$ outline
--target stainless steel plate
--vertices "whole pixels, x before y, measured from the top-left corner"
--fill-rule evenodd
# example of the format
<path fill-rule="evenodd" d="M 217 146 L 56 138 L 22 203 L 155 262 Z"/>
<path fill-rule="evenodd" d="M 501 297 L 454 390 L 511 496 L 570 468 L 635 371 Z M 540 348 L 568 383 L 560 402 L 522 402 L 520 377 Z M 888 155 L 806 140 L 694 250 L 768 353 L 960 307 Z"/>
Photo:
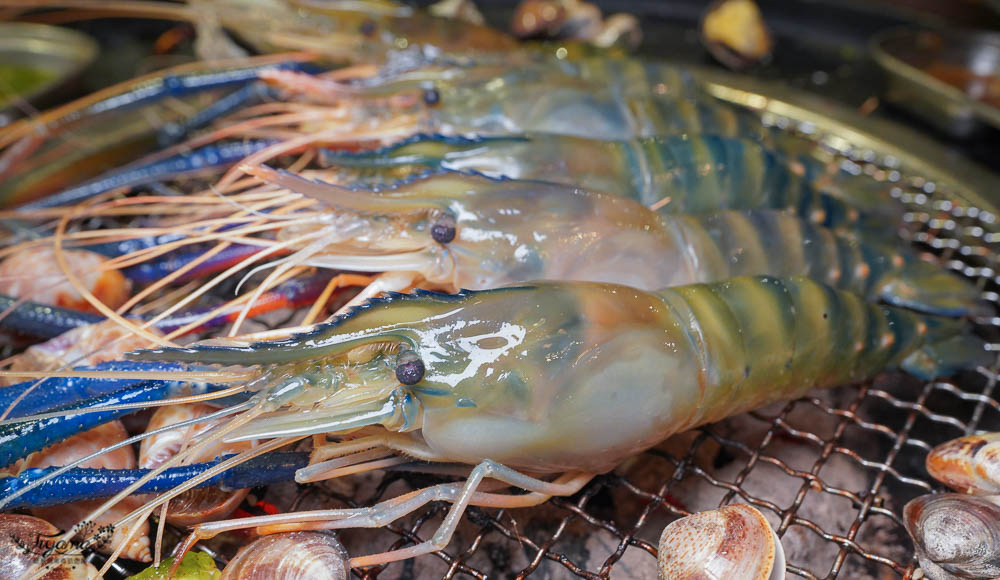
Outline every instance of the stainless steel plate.
<path fill-rule="evenodd" d="M 1000 34 L 981 32 L 962 32 L 920 31 L 908 29 L 893 29 L 876 35 L 871 42 L 871 52 L 874 59 L 885 71 L 889 80 L 886 96 L 888 100 L 921 116 L 941 130 L 959 137 L 971 136 L 984 123 L 1000 129 L 1000 109 L 976 97 L 975 92 L 986 92 L 1000 103 Z M 967 91 L 952 83 L 967 81 Z M 942 77 L 951 77 L 947 83 Z"/>

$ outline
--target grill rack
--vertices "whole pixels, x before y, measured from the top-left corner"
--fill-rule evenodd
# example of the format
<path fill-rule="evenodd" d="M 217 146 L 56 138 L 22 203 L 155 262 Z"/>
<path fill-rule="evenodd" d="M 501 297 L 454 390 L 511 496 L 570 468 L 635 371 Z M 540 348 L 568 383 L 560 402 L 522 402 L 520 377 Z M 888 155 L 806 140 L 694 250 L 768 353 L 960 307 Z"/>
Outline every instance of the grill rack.
<path fill-rule="evenodd" d="M 412 562 L 353 572 L 358 578 L 494 578 L 497 560 L 523 560 L 502 573 L 503 578 L 655 578 L 656 539 L 665 522 L 688 514 L 671 493 L 693 480 L 722 494 L 722 499 L 702 509 L 733 503 L 750 503 L 766 514 L 784 543 L 790 531 L 810 534 L 837 552 L 830 563 L 788 555 L 788 575 L 810 579 L 857 578 L 912 578 L 917 568 L 912 545 L 899 516 L 906 501 L 924 493 L 943 490 L 923 470 L 923 458 L 933 446 L 953 438 L 986 429 L 1000 429 L 1000 404 L 992 397 L 997 381 L 998 362 L 950 380 L 923 382 L 898 374 L 883 376 L 865 384 L 835 389 L 832 403 L 823 393 L 750 413 L 743 418 L 763 429 L 763 437 L 754 446 L 720 432 L 718 425 L 697 429 L 686 451 L 678 453 L 655 447 L 635 460 L 644 470 L 673 472 L 651 487 L 617 471 L 597 479 L 572 498 L 553 498 L 545 510 L 552 523 L 544 530 L 526 534 L 520 522 L 524 510 L 471 510 L 462 523 L 466 533 L 435 556 L 445 572 L 436 574 L 414 568 Z M 893 196 L 903 204 L 913 244 L 937 255 L 943 264 L 979 283 L 988 302 L 1000 307 L 997 275 L 999 232 L 995 214 L 966 204 L 939 182 L 907 171 L 896 157 L 854 147 L 836 135 L 820 131 L 812 124 L 764 112 L 762 121 L 819 143 L 837 161 L 891 185 Z M 397 549 L 428 539 L 446 508 L 437 504 L 385 532 L 368 548 Z M 817 495 L 850 503 L 846 527 L 802 516 L 803 505 Z M 746 483 L 766 470 L 797 482 L 797 493 L 778 501 L 748 491 Z M 824 471 L 839 457 L 865 473 L 864 484 L 845 488 L 829 483 Z M 299 488 L 292 505 L 297 507 L 313 494 L 321 505 L 363 506 L 344 495 L 316 484 Z M 714 468 L 699 466 L 698 454 L 707 446 L 717 447 L 715 457 L 728 454 L 739 467 L 735 477 L 721 477 Z M 812 461 L 804 468 L 794 466 L 769 451 L 784 439 L 808 448 Z M 606 516 L 607 495 L 642 508 L 625 521 Z M 999 317 L 976 321 L 991 351 L 1000 351 Z M 604 554 L 582 558 L 577 544 L 581 537 L 604 534 Z M 794 414 L 805 407 L 829 421 L 824 433 L 795 421 Z M 865 526 L 877 520 L 888 541 L 878 546 L 862 538 Z M 382 489 L 364 505 L 394 496 Z M 429 484 L 408 479 L 408 490 Z M 505 555 L 482 554 L 507 549 Z"/>
<path fill-rule="evenodd" d="M 853 578 L 913 578 L 917 567 L 900 515 L 906 501 L 924 493 L 943 490 L 923 470 L 923 458 L 932 447 L 952 438 L 984 430 L 1000 430 L 1000 404 L 993 397 L 1000 361 L 987 368 L 965 373 L 953 380 L 923 382 L 900 374 L 886 374 L 862 385 L 843 387 L 749 413 L 738 418 L 759 439 L 753 443 L 727 432 L 729 422 L 698 428 L 681 441 L 686 450 L 660 446 L 637 457 L 623 471 L 600 476 L 573 497 L 552 499 L 540 508 L 513 510 L 469 509 L 451 545 L 433 556 L 352 573 L 362 579 L 429 578 L 656 578 L 656 539 L 666 522 L 689 514 L 679 493 L 706 488 L 720 497 L 699 510 L 732 503 L 752 503 L 768 517 L 785 544 L 792 535 L 810 538 L 832 556 L 821 561 L 811 556 L 788 555 L 788 576 L 814 579 Z M 904 205 L 912 243 L 937 255 L 944 265 L 980 284 L 985 300 L 1000 308 L 1000 228 L 996 214 L 970 205 L 941 182 L 909 170 L 897 157 L 854 146 L 840 135 L 818 129 L 813 123 L 762 111 L 762 121 L 820 144 L 835 161 L 891 185 L 893 195 Z M 329 484 L 273 486 L 263 498 L 285 509 L 368 505 L 441 480 L 391 471 L 377 487 L 376 494 L 361 501 Z M 441 503 L 383 529 L 371 531 L 361 552 L 396 550 L 429 538 L 446 509 Z M 777 498 L 750 489 L 751 480 L 776 481 L 793 482 L 796 492 Z M 820 499 L 842 506 L 837 523 L 805 515 L 808 505 Z M 992 352 L 1000 352 L 1000 316 L 976 321 Z M 844 486 L 833 481 L 838 461 L 864 475 L 862 482 Z M 782 451 L 790 446 L 805 451 L 808 461 L 789 460 Z M 231 551 L 198 546 L 224 565 Z M 626 518 L 609 512 L 622 504 L 633 508 Z M 596 549 L 579 548 L 585 538 L 599 538 Z M 358 529 L 341 538 L 352 542 Z M 729 458 L 721 470 L 719 458 Z M 865 533 L 875 525 L 877 534 Z"/>

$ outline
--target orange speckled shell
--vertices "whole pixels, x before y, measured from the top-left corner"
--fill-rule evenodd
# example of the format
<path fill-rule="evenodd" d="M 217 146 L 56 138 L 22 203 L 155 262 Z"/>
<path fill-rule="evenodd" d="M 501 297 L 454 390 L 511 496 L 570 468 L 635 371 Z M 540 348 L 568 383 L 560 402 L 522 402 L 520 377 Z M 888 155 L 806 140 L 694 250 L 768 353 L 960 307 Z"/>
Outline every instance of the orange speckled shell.
<path fill-rule="evenodd" d="M 972 435 L 955 439 L 935 447 L 927 456 L 926 467 L 929 474 L 938 481 L 959 492 L 979 494 L 993 494 L 1000 493 L 1000 433 L 989 433 L 982 435 Z"/>

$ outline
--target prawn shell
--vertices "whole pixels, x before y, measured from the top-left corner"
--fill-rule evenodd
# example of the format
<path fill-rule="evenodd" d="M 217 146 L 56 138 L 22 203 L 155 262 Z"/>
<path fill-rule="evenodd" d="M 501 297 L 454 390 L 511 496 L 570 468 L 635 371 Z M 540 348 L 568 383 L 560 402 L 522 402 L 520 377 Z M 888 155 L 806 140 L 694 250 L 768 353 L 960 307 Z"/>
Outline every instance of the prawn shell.
<path fill-rule="evenodd" d="M 149 346 L 149 341 L 114 321 L 107 320 L 72 329 L 42 343 L 31 346 L 23 353 L 12 361 L 10 369 L 14 371 L 27 371 L 54 370 L 66 366 L 91 366 L 103 362 L 121 359 L 125 353 Z M 158 335 L 163 334 L 151 327 L 148 331 Z"/>
<path fill-rule="evenodd" d="M 928 455 L 926 461 L 926 469 L 932 477 L 950 488 L 963 493 L 984 494 L 1000 494 L 1000 433 L 988 433 L 980 435 L 971 435 L 955 439 L 937 446 Z"/>
<path fill-rule="evenodd" d="M 26 250 L 13 254 L 0 263 L 0 294 L 30 299 L 37 302 L 88 312 L 98 312 L 73 286 L 58 267 L 54 248 L 46 248 Z M 114 309 L 124 304 L 131 294 L 131 284 L 120 271 L 102 268 L 107 259 L 95 253 L 83 250 L 63 250 L 66 260 L 74 275 L 95 297 L 110 308 Z"/>
<path fill-rule="evenodd" d="M 332 532 L 291 532 L 265 536 L 240 549 L 223 571 L 220 580 L 347 580 L 350 569 L 347 552 Z"/>
<path fill-rule="evenodd" d="M 60 530 L 45 520 L 32 516 L 16 514 L 0 514 L 0 578 L 21 578 L 33 565 L 38 563 L 40 555 L 34 553 L 30 547 L 35 545 L 39 538 L 59 537 Z M 97 569 L 79 556 L 62 555 L 56 562 L 56 567 L 41 577 L 41 580 L 81 580 L 97 577 Z"/>
<path fill-rule="evenodd" d="M 784 556 L 781 544 L 764 516 L 750 505 L 738 504 L 696 514 L 674 521 L 664 529 L 659 542 L 659 577 L 663 580 L 707 580 L 727 578 L 750 580 L 776 580 L 784 578 Z"/>

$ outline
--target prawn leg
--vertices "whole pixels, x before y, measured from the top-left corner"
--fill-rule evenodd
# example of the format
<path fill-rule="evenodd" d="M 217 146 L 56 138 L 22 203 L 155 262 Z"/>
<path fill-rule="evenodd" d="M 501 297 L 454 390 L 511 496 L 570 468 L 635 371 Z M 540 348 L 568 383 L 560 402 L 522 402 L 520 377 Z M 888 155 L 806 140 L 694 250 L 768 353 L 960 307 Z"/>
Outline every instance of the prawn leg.
<path fill-rule="evenodd" d="M 450 502 L 452 506 L 441 525 L 431 539 L 409 548 L 350 559 L 352 567 L 361 568 L 406 559 L 441 550 L 449 543 L 464 512 L 471 505 L 490 507 L 528 507 L 540 504 L 555 496 L 570 496 L 584 487 L 596 475 L 588 473 L 567 473 L 550 482 L 530 476 L 490 460 L 484 460 L 474 468 L 465 482 L 435 485 L 365 508 L 318 511 L 208 523 L 195 526 L 187 541 L 182 545 L 181 550 L 186 551 L 199 540 L 210 538 L 224 531 L 252 527 L 262 534 L 299 530 L 368 528 L 383 527 L 434 501 Z M 477 492 L 479 486 L 487 477 L 530 493 L 514 496 L 501 494 Z"/>
<path fill-rule="evenodd" d="M 139 384 L 141 380 L 96 378 L 84 376 L 74 377 L 54 377 L 14 384 L 6 387 L 0 387 L 0 407 L 6 414 L 6 418 L 18 418 L 50 411 L 97 397 L 121 391 Z M 182 365 L 170 364 L 138 364 L 128 361 L 110 361 L 93 366 L 89 370 L 106 371 L 136 371 L 169 373 L 185 370 Z"/>
<path fill-rule="evenodd" d="M 261 102 L 276 99 L 277 93 L 262 82 L 256 81 L 251 83 L 236 90 L 206 107 L 185 120 L 166 124 L 157 133 L 156 140 L 159 147 L 164 148 L 178 143 L 187 137 L 189 133 L 205 126 L 213 121 L 239 109 Z"/>

